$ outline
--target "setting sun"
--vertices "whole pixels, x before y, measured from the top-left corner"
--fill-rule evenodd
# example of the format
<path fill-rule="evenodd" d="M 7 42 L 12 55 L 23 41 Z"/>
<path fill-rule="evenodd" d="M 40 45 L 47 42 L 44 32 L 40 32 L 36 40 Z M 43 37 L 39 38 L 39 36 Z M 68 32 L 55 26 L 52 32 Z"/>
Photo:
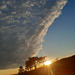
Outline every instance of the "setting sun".
<path fill-rule="evenodd" d="M 49 65 L 53 62 L 50 61 L 47 61 L 43 64 L 48 65 Z"/>

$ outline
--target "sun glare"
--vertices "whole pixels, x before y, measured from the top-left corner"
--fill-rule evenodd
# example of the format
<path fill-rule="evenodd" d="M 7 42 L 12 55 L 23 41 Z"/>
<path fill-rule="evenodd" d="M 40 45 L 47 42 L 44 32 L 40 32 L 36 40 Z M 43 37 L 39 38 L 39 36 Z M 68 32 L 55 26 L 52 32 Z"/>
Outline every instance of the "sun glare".
<path fill-rule="evenodd" d="M 50 61 L 47 61 L 43 64 L 48 65 L 49 65 L 53 62 Z"/>

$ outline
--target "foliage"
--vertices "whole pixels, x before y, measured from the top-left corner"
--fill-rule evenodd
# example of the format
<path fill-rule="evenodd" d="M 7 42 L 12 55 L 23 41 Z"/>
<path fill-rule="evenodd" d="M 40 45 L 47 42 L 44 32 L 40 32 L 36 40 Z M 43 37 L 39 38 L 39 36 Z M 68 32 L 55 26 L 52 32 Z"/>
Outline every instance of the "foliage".
<path fill-rule="evenodd" d="M 25 62 L 25 66 L 27 70 L 31 70 L 32 66 L 33 67 L 36 69 L 37 68 L 37 64 L 40 63 L 44 63 L 45 62 L 45 58 L 48 56 L 43 56 L 45 57 L 31 57 L 28 59 L 29 60 Z"/>

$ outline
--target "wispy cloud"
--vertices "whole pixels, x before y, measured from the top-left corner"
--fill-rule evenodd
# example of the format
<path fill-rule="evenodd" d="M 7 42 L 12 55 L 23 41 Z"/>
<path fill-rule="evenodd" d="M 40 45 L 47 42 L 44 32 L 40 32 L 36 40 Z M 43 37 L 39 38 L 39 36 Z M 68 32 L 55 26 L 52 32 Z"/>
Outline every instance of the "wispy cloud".
<path fill-rule="evenodd" d="M 10 0 L 10 3 L 9 0 L 5 1 L 6 0 L 2 0 L 1 2 L 0 0 L 0 14 L 1 12 L 0 17 L 0 69 L 10 68 L 17 67 L 19 65 L 23 64 L 28 57 L 33 56 L 41 49 L 42 49 L 42 43 L 44 39 L 43 39 L 46 34 L 47 31 L 50 25 L 51 25 L 55 18 L 57 18 L 61 13 L 61 11 L 66 3 L 67 3 L 67 0 L 39 0 L 41 1 L 35 0 L 27 0 L 29 1 L 22 0 L 16 1 L 18 0 Z"/>

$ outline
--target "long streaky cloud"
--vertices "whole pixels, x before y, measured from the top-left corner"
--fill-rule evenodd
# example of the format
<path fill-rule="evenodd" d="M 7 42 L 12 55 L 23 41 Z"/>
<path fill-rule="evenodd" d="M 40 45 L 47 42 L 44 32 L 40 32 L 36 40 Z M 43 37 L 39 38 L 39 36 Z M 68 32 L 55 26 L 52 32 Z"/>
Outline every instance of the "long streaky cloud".
<path fill-rule="evenodd" d="M 20 65 L 24 64 L 24 63 L 27 59 L 28 57 L 35 56 L 40 49 L 42 49 L 42 43 L 44 39 L 43 39 L 46 34 L 49 27 L 53 22 L 61 13 L 61 11 L 67 2 L 67 0 L 1 0 L 0 3 L 0 69 L 14 68 L 19 66 Z"/>

